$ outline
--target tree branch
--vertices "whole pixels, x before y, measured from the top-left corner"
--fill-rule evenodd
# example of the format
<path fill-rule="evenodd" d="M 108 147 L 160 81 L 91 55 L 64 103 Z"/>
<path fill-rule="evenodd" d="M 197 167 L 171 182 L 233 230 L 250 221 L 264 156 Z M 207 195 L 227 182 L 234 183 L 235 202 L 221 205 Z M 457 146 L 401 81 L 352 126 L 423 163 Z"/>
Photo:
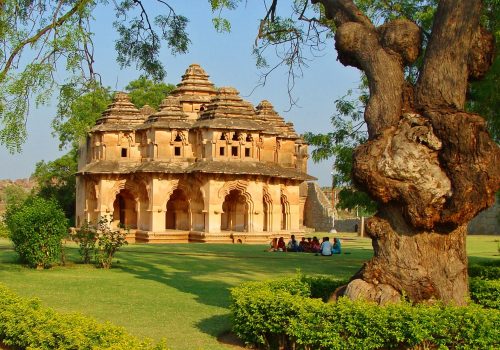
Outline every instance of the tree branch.
<path fill-rule="evenodd" d="M 4 81 L 7 74 L 11 67 L 14 60 L 17 56 L 22 50 L 27 45 L 36 43 L 41 37 L 50 31 L 62 25 L 69 19 L 78 11 L 92 0 L 78 0 L 72 8 L 65 14 L 56 21 L 54 21 L 40 30 L 34 35 L 18 44 L 14 49 L 7 60 L 5 65 L 0 73 L 0 82 Z"/>

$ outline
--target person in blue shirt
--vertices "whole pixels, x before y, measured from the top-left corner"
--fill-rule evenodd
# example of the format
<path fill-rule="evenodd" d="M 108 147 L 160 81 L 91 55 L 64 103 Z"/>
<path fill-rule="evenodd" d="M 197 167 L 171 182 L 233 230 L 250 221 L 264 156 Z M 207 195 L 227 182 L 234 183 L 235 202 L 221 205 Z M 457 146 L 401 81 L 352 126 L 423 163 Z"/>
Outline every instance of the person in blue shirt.
<path fill-rule="evenodd" d="M 323 241 L 321 244 L 320 251 L 322 256 L 331 256 L 332 254 L 332 245 L 330 241 L 329 242 L 329 237 L 325 237 L 324 236 Z"/>
<path fill-rule="evenodd" d="M 334 238 L 334 243 L 332 249 L 332 253 L 335 254 L 341 254 L 341 243 L 339 238 Z"/>

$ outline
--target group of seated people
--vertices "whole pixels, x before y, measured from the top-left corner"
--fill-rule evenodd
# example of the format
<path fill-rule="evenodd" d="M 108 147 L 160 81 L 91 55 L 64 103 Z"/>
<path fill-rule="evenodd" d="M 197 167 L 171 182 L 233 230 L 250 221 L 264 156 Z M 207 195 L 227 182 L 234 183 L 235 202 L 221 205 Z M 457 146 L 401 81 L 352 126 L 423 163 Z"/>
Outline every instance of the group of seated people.
<path fill-rule="evenodd" d="M 277 238 L 273 238 L 270 245 L 269 251 L 294 252 L 304 252 L 315 253 L 320 254 L 324 256 L 330 256 L 333 254 L 341 254 L 341 243 L 339 238 L 334 238 L 333 244 L 330 242 L 329 237 L 323 237 L 321 244 L 317 237 L 309 238 L 302 237 L 300 242 L 296 240 L 295 235 L 292 235 L 290 240 L 286 245 L 283 237 Z"/>

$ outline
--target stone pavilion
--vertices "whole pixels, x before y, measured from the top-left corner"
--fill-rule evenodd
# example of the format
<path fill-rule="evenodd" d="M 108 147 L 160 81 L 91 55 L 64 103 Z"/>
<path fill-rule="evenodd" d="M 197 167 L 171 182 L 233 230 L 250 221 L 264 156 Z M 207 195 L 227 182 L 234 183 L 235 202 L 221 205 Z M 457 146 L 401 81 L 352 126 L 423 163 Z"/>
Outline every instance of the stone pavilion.
<path fill-rule="evenodd" d="M 237 90 L 231 87 L 215 88 L 200 65 L 192 64 L 186 71 L 176 89 L 162 101 L 158 111 L 146 106 L 139 110 L 131 103 L 127 94 L 120 92 L 116 93 L 113 101 L 89 133 L 85 144 L 80 146 L 77 180 L 76 224 L 80 227 L 84 221 L 96 222 L 100 216 L 109 216 L 113 228 L 128 228 L 128 240 L 140 242 L 268 242 L 271 237 L 303 232 L 304 209 L 307 193 L 299 188 L 305 181 L 315 179 L 307 174 L 308 146 L 295 131 L 292 123 L 287 123 L 276 112 L 270 102 L 264 100 L 256 107 L 241 98 Z"/>

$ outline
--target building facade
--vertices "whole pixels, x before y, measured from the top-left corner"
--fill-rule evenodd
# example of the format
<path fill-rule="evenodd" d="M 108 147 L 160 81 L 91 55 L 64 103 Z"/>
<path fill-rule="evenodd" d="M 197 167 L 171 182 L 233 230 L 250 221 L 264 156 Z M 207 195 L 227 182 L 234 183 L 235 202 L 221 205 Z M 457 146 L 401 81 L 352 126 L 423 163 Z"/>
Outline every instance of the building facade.
<path fill-rule="evenodd" d="M 129 231 L 128 240 L 142 242 L 267 242 L 271 237 L 301 232 L 303 228 L 304 207 L 307 191 L 300 193 L 305 181 L 315 179 L 307 174 L 308 145 L 295 133 L 292 123 L 287 123 L 276 113 L 269 101 L 263 101 L 256 107 L 241 98 L 236 89 L 229 87 L 215 89 L 204 70 L 194 63 L 186 71 L 174 92 L 164 99 L 158 111 L 146 106 L 139 110 L 132 104 L 125 93 L 116 93 L 114 100 L 90 132 L 86 143 L 80 146 L 77 179 L 76 225 L 81 226 L 84 221 L 95 222 L 102 216 L 110 217 L 112 227 L 126 227 Z"/>

